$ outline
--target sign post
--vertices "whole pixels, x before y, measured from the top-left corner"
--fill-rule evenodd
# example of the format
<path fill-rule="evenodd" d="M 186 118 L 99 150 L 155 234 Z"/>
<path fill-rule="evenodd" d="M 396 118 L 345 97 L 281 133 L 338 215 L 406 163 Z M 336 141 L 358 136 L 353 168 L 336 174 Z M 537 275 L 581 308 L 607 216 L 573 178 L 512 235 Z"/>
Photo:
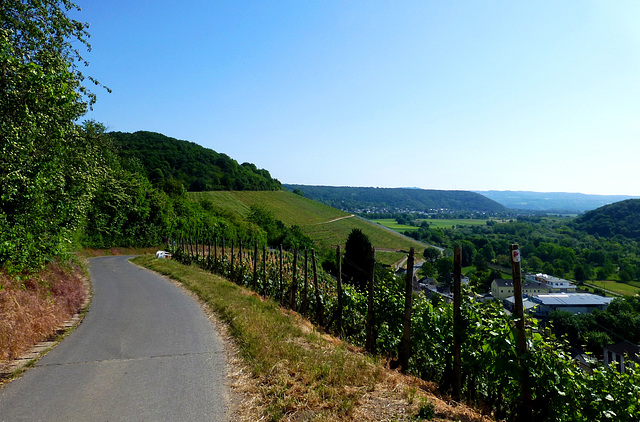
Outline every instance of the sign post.
<path fill-rule="evenodd" d="M 517 350 L 522 370 L 521 389 L 522 400 L 519 420 L 526 422 L 533 422 L 532 393 L 528 378 L 529 374 L 528 370 L 521 360 L 527 351 L 526 342 L 525 324 L 521 276 L 521 258 L 518 244 L 512 244 L 510 248 L 511 252 L 512 273 L 513 279 L 515 308 L 514 313 L 516 318 L 515 323 L 517 338 Z"/>

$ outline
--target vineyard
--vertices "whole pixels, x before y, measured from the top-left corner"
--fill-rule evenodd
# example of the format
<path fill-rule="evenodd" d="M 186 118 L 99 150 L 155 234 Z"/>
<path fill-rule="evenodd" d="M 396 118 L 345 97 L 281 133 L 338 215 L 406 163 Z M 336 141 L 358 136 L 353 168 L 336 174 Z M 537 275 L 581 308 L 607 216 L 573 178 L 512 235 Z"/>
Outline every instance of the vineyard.
<path fill-rule="evenodd" d="M 480 303 L 462 294 L 459 309 L 435 296 L 430 300 L 421 295 L 406 294 L 408 283 L 390 273 L 372 259 L 370 268 L 362 269 L 370 287 L 367 294 L 341 282 L 341 277 L 334 278 L 317 266 L 314 250 L 290 251 L 269 249 L 255 242 L 221 239 L 214 236 L 206 240 L 173 239 L 169 242 L 174 259 L 185 264 L 192 264 L 221 275 L 305 316 L 319 326 L 372 353 L 388 357 L 391 365 L 430 381 L 438 382 L 443 393 L 456 396 L 498 419 L 548 421 L 637 421 L 640 417 L 640 365 L 631 363 L 624 374 L 601 364 L 593 368 L 583 369 L 569 356 L 565 343 L 542 328 L 535 319 L 525 318 L 526 349 L 523 354 L 517 346 L 517 318 L 505 313 L 498 302 Z M 531 393 L 531 405 L 529 411 L 523 405 L 523 384 Z M 338 269 L 340 253 L 338 247 L 337 256 Z M 454 325 L 456 312 L 460 315 Z"/>
<path fill-rule="evenodd" d="M 422 243 L 406 237 L 363 219 L 349 216 L 350 214 L 286 191 L 264 191 L 260 192 L 248 191 L 217 191 L 213 192 L 190 192 L 188 196 L 196 202 L 209 201 L 224 211 L 234 215 L 245 217 L 249 214 L 251 206 L 257 205 L 272 212 L 274 216 L 288 226 L 297 226 L 306 235 L 310 236 L 320 248 L 334 247 L 338 244 L 343 244 L 345 240 L 353 229 L 360 229 L 368 236 L 374 246 L 394 251 L 401 250 L 407 251 L 410 246 L 414 247 L 420 255 L 426 246 Z M 385 252 L 379 252 L 378 260 L 385 264 L 389 265 L 399 260 L 403 255 L 396 252 Z"/>

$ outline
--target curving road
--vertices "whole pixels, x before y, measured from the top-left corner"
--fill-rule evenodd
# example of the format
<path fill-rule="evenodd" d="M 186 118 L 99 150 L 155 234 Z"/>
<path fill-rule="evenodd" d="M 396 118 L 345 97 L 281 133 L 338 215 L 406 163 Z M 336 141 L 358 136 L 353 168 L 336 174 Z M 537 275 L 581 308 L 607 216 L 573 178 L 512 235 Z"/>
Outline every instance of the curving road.
<path fill-rule="evenodd" d="M 167 280 L 128 262 L 128 257 L 103 257 L 91 259 L 90 270 L 94 294 L 91 307 L 81 325 L 62 342 L 22 376 L 0 389 L 0 421 L 223 421 L 228 419 L 225 357 L 222 344 L 212 324 L 195 301 Z"/>

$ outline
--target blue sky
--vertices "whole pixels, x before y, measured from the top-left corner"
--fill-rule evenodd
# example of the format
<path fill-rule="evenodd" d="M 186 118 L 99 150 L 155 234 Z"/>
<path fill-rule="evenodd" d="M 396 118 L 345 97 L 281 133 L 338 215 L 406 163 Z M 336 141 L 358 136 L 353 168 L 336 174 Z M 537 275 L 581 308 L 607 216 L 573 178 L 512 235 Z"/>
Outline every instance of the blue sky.
<path fill-rule="evenodd" d="M 114 91 L 109 94 L 97 88 L 98 102 L 88 116 L 117 131 L 149 130 L 196 143 L 266 169 L 283 183 L 347 186 L 412 187 L 467 190 L 519 190 L 640 195 L 640 2 L 630 1 L 302 1 L 120 0 L 100 1 L 81 0 L 78 18 L 90 23 L 92 51 L 85 55 L 91 64 L 86 71 Z"/>

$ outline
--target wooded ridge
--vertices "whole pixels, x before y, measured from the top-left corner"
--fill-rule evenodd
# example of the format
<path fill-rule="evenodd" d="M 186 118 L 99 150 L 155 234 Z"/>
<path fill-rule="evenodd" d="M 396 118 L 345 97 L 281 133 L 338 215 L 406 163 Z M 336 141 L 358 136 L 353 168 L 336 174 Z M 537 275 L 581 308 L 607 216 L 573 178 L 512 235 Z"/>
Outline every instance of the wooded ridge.
<path fill-rule="evenodd" d="M 192 142 L 180 140 L 158 133 L 146 131 L 138 131 L 133 133 L 119 132 L 111 132 L 107 134 L 113 141 L 119 156 L 126 159 L 135 159 L 141 163 L 148 178 L 154 183 L 161 183 L 167 179 L 172 178 L 182 183 L 188 191 L 247 190 L 278 190 L 282 188 L 280 182 L 272 178 L 268 170 L 258 169 L 253 163 L 244 163 L 240 164 L 226 154 L 217 152 Z"/>
<path fill-rule="evenodd" d="M 346 187 L 298 185 L 294 184 L 284 184 L 285 188 L 294 191 L 299 191 L 306 197 L 336 208 L 351 212 L 362 212 L 366 211 L 377 212 L 385 211 L 390 212 L 405 211 L 429 213 L 439 210 L 480 212 L 485 213 L 497 213 L 509 211 L 506 207 L 477 193 L 466 191 L 444 190 L 432 190 L 405 188 Z"/>

